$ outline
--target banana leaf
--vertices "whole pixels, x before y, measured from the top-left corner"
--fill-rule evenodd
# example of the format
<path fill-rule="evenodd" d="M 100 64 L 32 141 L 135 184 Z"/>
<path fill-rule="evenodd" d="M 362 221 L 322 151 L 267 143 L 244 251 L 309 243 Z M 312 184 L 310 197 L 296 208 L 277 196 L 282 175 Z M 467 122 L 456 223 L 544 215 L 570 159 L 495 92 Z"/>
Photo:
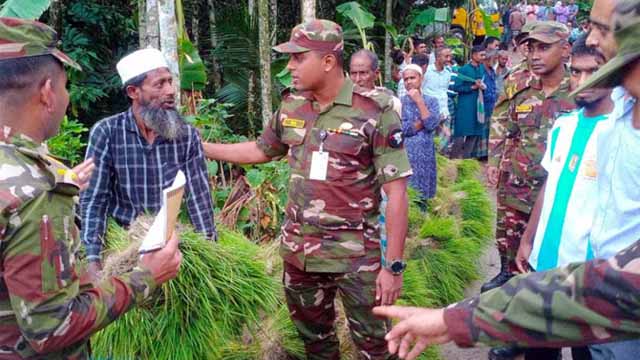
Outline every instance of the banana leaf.
<path fill-rule="evenodd" d="M 197 50 L 188 38 L 181 38 L 179 41 L 179 61 L 181 89 L 186 90 L 196 90 L 201 91 L 205 88 L 207 81 L 207 77 L 206 68 Z"/>
<path fill-rule="evenodd" d="M 0 17 L 13 17 L 25 19 L 37 19 L 47 10 L 50 5 L 51 0 L 7 0 L 0 8 Z"/>

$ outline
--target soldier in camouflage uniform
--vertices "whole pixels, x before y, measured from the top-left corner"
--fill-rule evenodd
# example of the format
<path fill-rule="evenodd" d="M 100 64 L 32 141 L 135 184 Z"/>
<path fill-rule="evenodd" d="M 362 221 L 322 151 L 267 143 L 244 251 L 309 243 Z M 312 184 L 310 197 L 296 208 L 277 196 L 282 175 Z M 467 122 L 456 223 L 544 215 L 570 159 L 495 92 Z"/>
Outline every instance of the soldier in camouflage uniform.
<path fill-rule="evenodd" d="M 342 30 L 336 23 L 324 20 L 314 20 L 294 27 L 289 42 L 277 46 L 274 50 L 290 54 L 289 66 L 296 91 L 284 93 L 280 107 L 257 141 L 230 145 L 204 144 L 205 152 L 211 158 L 240 163 L 259 163 L 286 156 L 291 168 L 286 216 L 282 229 L 280 251 L 284 261 L 284 277 L 285 293 L 292 318 L 304 342 L 308 359 L 340 359 L 339 346 L 334 325 L 335 317 L 334 299 L 339 291 L 344 305 L 352 337 L 363 359 L 389 359 L 384 337 L 389 323 L 373 316 L 371 310 L 376 303 L 392 304 L 398 296 L 402 285 L 403 250 L 407 224 L 406 177 L 412 173 L 404 148 L 400 120 L 385 97 L 368 97 L 355 90 L 352 81 L 345 78 L 342 63 Z M 388 245 L 385 268 L 381 268 L 378 218 L 381 185 L 388 197 L 387 218 Z"/>
<path fill-rule="evenodd" d="M 523 40 L 528 42 L 531 50 L 530 58 L 531 70 L 536 76 L 528 76 L 525 72 L 513 74 L 511 78 L 518 81 L 506 85 L 505 92 L 497 104 L 492 121 L 489 148 L 490 152 L 488 172 L 488 181 L 498 188 L 498 207 L 496 233 L 497 243 L 501 258 L 501 271 L 496 277 L 484 285 L 482 292 L 503 284 L 517 269 L 515 258 L 521 236 L 526 226 L 534 202 L 546 176 L 545 172 L 540 163 L 546 147 L 546 134 L 551 127 L 558 113 L 571 111 L 576 105 L 568 98 L 569 82 L 563 59 L 568 55 L 568 31 L 564 25 L 554 22 L 538 22 Z"/>
<path fill-rule="evenodd" d="M 41 23 L 12 18 L 0 18 L 0 158 L 0 359 L 85 359 L 89 357 L 88 339 L 94 333 L 109 324 L 136 304 L 142 302 L 160 284 L 175 276 L 182 258 L 174 236 L 165 249 L 147 255 L 133 271 L 93 286 L 80 278 L 81 273 L 76 257 L 80 244 L 77 230 L 74 224 L 74 209 L 81 184 L 86 184 L 88 173 L 77 173 L 82 169 L 90 171 L 84 164 L 71 170 L 49 155 L 44 140 L 56 134 L 68 104 L 64 64 L 79 68 L 77 64 L 56 48 L 57 36 L 52 29 Z"/>

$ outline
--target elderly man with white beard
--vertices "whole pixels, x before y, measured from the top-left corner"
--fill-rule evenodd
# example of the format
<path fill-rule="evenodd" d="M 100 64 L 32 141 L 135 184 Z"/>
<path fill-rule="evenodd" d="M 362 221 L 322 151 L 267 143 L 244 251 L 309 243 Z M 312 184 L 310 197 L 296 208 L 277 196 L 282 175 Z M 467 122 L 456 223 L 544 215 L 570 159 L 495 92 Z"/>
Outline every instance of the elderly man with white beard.
<path fill-rule="evenodd" d="M 91 130 L 86 158 L 94 158 L 96 168 L 88 188 L 81 196 L 80 203 L 82 220 L 81 239 L 85 247 L 90 273 L 94 276 L 101 268 L 101 253 L 107 220 L 110 216 L 119 224 L 126 227 L 132 223 L 139 214 L 155 213 L 161 209 L 162 190 L 171 185 L 178 171 L 182 170 L 186 177 L 185 196 L 189 217 L 196 230 L 212 239 L 216 238 L 212 201 L 205 160 L 198 132 L 184 121 L 176 109 L 175 92 L 167 63 L 161 52 L 155 49 L 146 49 L 136 51 L 124 57 L 116 66 L 122 81 L 124 90 L 131 102 L 131 107 L 126 111 L 99 121 Z"/>

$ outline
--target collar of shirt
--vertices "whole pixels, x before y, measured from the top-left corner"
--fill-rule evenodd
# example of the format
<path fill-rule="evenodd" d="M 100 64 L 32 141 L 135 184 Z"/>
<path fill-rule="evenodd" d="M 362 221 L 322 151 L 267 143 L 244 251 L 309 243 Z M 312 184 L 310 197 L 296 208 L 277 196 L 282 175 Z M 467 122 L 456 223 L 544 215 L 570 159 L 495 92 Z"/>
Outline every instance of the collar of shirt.
<path fill-rule="evenodd" d="M 12 128 L 8 126 L 4 126 L 0 134 L 0 143 L 10 144 L 31 150 L 41 155 L 48 155 L 48 149 L 45 143 L 39 143 L 35 142 L 32 138 L 24 134 L 14 132 Z"/>
<path fill-rule="evenodd" d="M 625 121 L 625 119 L 630 119 L 630 114 L 636 101 L 625 88 L 621 86 L 616 86 L 612 91 L 610 96 L 614 104 L 614 109 L 612 115 L 615 121 Z"/>
<path fill-rule="evenodd" d="M 559 87 L 549 96 L 547 97 L 551 97 L 561 91 L 565 91 L 565 92 L 569 90 L 569 77 L 570 75 L 567 69 L 565 67 L 565 71 L 564 76 L 561 82 Z M 529 86 L 533 89 L 538 90 L 542 90 L 543 88 L 542 82 L 540 78 L 541 77 L 534 77 L 530 82 Z"/>

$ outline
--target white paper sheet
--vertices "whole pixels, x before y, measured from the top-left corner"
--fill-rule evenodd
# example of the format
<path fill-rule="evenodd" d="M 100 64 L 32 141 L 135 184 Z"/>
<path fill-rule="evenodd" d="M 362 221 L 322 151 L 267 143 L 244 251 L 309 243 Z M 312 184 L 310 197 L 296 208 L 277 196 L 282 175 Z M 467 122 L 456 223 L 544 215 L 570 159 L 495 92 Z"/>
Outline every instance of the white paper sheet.
<path fill-rule="evenodd" d="M 165 246 L 166 243 L 174 230 L 180 208 L 181 201 L 184 193 L 184 188 L 186 181 L 184 173 L 179 170 L 174 181 L 170 187 L 163 190 L 162 199 L 162 206 L 155 218 L 139 249 L 139 253 L 144 253 L 159 249 Z"/>

